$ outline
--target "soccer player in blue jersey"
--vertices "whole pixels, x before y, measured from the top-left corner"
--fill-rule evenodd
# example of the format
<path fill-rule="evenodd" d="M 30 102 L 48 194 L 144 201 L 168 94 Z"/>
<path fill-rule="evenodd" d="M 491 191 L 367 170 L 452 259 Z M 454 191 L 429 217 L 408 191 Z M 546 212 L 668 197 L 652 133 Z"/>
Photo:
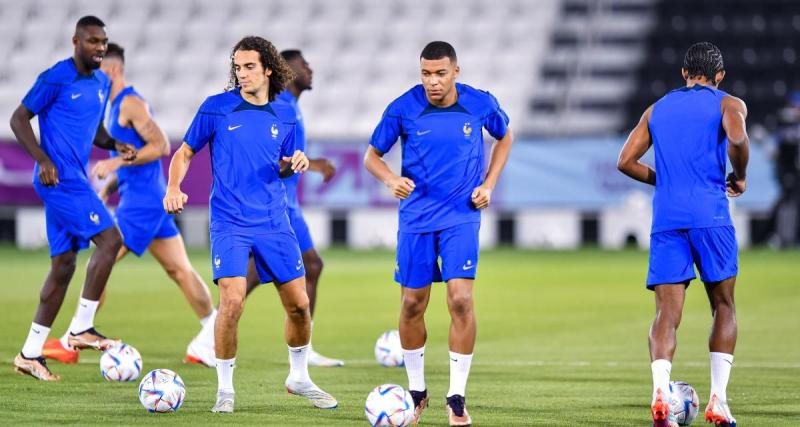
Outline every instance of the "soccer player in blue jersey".
<path fill-rule="evenodd" d="M 323 266 L 323 261 L 315 248 L 309 229 L 302 212 L 298 197 L 298 187 L 300 175 L 293 175 L 283 181 L 286 188 L 287 204 L 289 219 L 293 230 L 297 238 L 302 255 L 306 273 L 306 289 L 310 303 L 310 311 L 312 318 L 312 338 L 313 336 L 313 319 L 316 303 L 317 287 Z M 297 150 L 306 152 L 305 128 L 301 111 L 298 104 L 299 97 L 305 91 L 311 89 L 313 72 L 300 50 L 285 50 L 280 53 L 293 72 L 294 77 L 288 84 L 286 89 L 278 95 L 278 99 L 288 103 L 294 110 L 296 115 L 295 136 Z M 309 159 L 309 171 L 321 173 L 326 183 L 335 175 L 335 167 L 327 158 Z M 310 366 L 331 367 L 344 366 L 344 361 L 326 357 L 314 351 L 313 346 L 309 343 L 309 353 L 308 362 Z M 253 265 L 248 270 L 248 292 L 260 284 L 260 280 Z"/>
<path fill-rule="evenodd" d="M 307 370 L 310 336 L 309 300 L 305 290 L 305 271 L 298 243 L 287 216 L 285 187 L 280 177 L 308 170 L 308 160 L 303 152 L 295 149 L 296 113 L 287 103 L 273 101 L 291 79 L 291 70 L 272 44 L 261 37 L 247 36 L 232 48 L 229 90 L 207 98 L 200 108 L 185 136 L 183 144 L 172 158 L 164 207 L 170 213 L 180 213 L 188 197 L 179 188 L 194 154 L 208 144 L 211 151 L 213 178 L 210 199 L 210 232 L 213 279 L 219 285 L 220 301 L 215 331 L 218 383 L 217 401 L 211 412 L 233 412 L 234 400 L 233 375 L 237 345 L 238 321 L 243 311 L 247 285 L 248 255 L 252 254 L 262 283 L 274 282 L 286 313 L 285 334 L 291 370 L 284 384 L 290 393 L 306 397 L 318 408 L 336 408 L 337 401 L 313 383 Z"/>
<path fill-rule="evenodd" d="M 42 355 L 42 349 L 53 322 L 62 304 L 70 281 L 74 273 L 77 252 L 87 247 L 92 240 L 96 246 L 87 267 L 86 278 L 77 310 L 69 328 L 68 345 L 78 349 L 93 348 L 101 351 L 118 342 L 102 335 L 94 327 L 94 318 L 99 299 L 104 289 L 122 240 L 108 212 L 89 184 L 86 168 L 92 144 L 107 149 L 117 149 L 127 161 L 135 159 L 136 151 L 132 146 L 116 141 L 107 134 L 102 122 L 110 87 L 109 79 L 99 69 L 106 50 L 107 40 L 104 23 L 94 15 L 79 19 L 73 37 L 74 55 L 57 63 L 40 75 L 11 117 L 10 126 L 17 139 L 36 162 L 33 185 L 44 203 L 51 260 L 51 268 L 41 291 L 38 309 L 23 348 L 13 361 L 17 371 L 45 381 L 60 380 L 59 376 L 50 371 Z M 29 121 L 39 115 L 40 143 L 36 137 Z"/>
<path fill-rule="evenodd" d="M 427 334 L 424 319 L 433 282 L 447 282 L 447 301 L 451 319 L 449 339 L 450 357 L 450 387 L 446 396 L 450 425 L 470 425 L 471 419 L 465 407 L 465 392 L 476 335 L 476 326 L 472 293 L 478 262 L 478 234 L 482 210 L 490 204 L 492 192 L 509 155 L 513 139 L 507 116 L 490 93 L 455 82 L 459 72 L 455 49 L 447 42 L 433 41 L 425 47 L 420 56 L 421 84 L 412 88 L 389 105 L 373 134 L 364 161 L 367 169 L 400 199 L 398 236 L 395 279 L 401 286 L 401 309 L 399 329 L 410 390 L 415 404 L 415 422 L 419 421 L 422 410 L 427 406 L 428 396 L 424 378 L 424 353 Z M 396 175 L 382 159 L 399 138 L 402 144 L 402 175 Z M 496 140 L 487 171 L 485 165 L 483 128 Z"/>
<path fill-rule="evenodd" d="M 200 333 L 192 340 L 187 349 L 185 361 L 210 366 L 215 365 L 214 342 L 214 322 L 216 315 L 208 288 L 188 259 L 181 236 L 173 218 L 163 210 L 161 202 L 166 190 L 166 184 L 161 168 L 160 158 L 169 154 L 170 148 L 168 139 L 152 116 L 148 105 L 142 96 L 126 82 L 124 72 L 124 48 L 114 43 L 109 43 L 100 69 L 111 79 L 110 104 L 107 127 L 111 137 L 135 146 L 139 151 L 136 159 L 130 162 L 113 152 L 111 158 L 99 161 L 92 170 L 92 174 L 102 179 L 108 176 L 113 177 L 98 195 L 103 201 L 118 188 L 120 193 L 120 203 L 115 212 L 115 219 L 123 238 L 123 245 L 117 255 L 117 262 L 130 252 L 138 256 L 148 250 L 183 292 L 200 321 L 202 326 Z M 42 354 L 46 357 L 69 363 L 77 362 L 79 352 L 68 348 L 68 332 L 61 340 L 53 339 L 47 341 Z"/>
<path fill-rule="evenodd" d="M 710 304 L 713 320 L 709 340 L 711 375 L 711 392 L 705 415 L 707 421 L 724 426 L 736 426 L 727 403 L 726 389 L 732 365 L 737 333 L 734 299 L 734 287 L 738 271 L 737 244 L 726 196 L 737 197 L 745 191 L 749 144 L 745 123 L 747 108 L 743 101 L 716 88 L 725 76 L 722 54 L 714 44 L 703 42 L 692 45 L 687 51 L 681 72 L 687 86 L 669 92 L 646 110 L 628 138 L 619 156 L 618 168 L 632 179 L 655 186 L 649 268 L 646 286 L 655 293 L 656 315 L 649 334 L 653 389 L 651 409 L 654 426 L 677 426 L 674 415 L 669 411 L 671 362 L 676 348 L 676 332 L 680 322 L 687 288 L 695 277 L 694 266 L 699 270 Z M 652 145 L 655 153 L 655 169 L 641 163 L 640 159 Z M 727 158 L 732 163 L 732 173 L 725 175 Z"/>

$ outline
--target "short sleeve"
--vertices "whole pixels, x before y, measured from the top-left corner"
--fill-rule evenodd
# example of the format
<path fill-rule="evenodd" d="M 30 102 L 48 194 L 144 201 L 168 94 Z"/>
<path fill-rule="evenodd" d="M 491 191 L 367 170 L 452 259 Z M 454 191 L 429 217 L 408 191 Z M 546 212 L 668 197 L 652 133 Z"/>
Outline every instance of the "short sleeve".
<path fill-rule="evenodd" d="M 207 99 L 200 107 L 184 137 L 184 142 L 196 153 L 204 147 L 210 142 L 214 135 L 216 120 L 220 113 L 216 113 L 210 110 L 208 106 L 209 101 Z"/>
<path fill-rule="evenodd" d="M 489 98 L 489 112 L 484 118 L 484 127 L 492 137 L 499 140 L 503 138 L 506 134 L 508 129 L 509 119 L 507 115 L 501 107 L 495 97 L 491 93 L 486 92 Z"/>
<path fill-rule="evenodd" d="M 382 153 L 387 153 L 397 141 L 401 133 L 401 117 L 394 110 L 391 104 L 384 113 L 379 123 L 373 133 L 369 144 Z"/>
<path fill-rule="evenodd" d="M 22 100 L 22 104 L 31 112 L 35 115 L 37 115 L 53 103 L 57 98 L 60 92 L 62 84 L 49 82 L 46 77 L 48 72 L 40 74 L 33 86 Z"/>
<path fill-rule="evenodd" d="M 290 130 L 288 134 L 284 139 L 281 145 L 281 158 L 286 157 L 291 157 L 295 151 L 297 146 L 297 140 L 296 125 L 291 125 Z"/>

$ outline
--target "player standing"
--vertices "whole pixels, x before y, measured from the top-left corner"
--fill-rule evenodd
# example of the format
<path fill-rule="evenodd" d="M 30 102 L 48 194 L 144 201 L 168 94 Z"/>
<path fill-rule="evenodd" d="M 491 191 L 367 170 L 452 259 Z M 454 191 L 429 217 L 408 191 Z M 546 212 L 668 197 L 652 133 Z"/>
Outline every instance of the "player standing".
<path fill-rule="evenodd" d="M 656 316 L 649 335 L 653 388 L 652 413 L 654 426 L 678 426 L 669 410 L 671 363 L 676 345 L 676 331 L 680 323 L 686 289 L 695 277 L 693 264 L 697 266 L 710 302 L 713 321 L 709 339 L 711 374 L 711 393 L 705 416 L 707 421 L 724 426 L 736 426 L 727 404 L 726 389 L 732 365 L 737 333 L 734 299 L 734 287 L 738 270 L 737 245 L 726 196 L 737 197 L 745 191 L 749 144 L 745 123 L 747 110 L 743 101 L 716 88 L 725 75 L 721 51 L 709 42 L 693 44 L 687 51 L 681 72 L 686 83 L 685 87 L 671 91 L 646 110 L 627 140 L 619 156 L 618 168 L 633 179 L 655 186 L 649 267 L 646 287 L 656 293 Z M 652 144 L 655 151 L 655 170 L 639 161 Z M 726 179 L 726 152 L 734 170 Z"/>
<path fill-rule="evenodd" d="M 409 386 L 415 405 L 415 423 L 429 402 L 424 377 L 424 356 L 426 337 L 424 314 L 429 300 L 432 282 L 447 282 L 447 301 L 451 319 L 449 339 L 450 357 L 450 387 L 446 397 L 450 425 L 470 425 L 471 419 L 465 407 L 465 391 L 476 335 L 476 322 L 473 307 L 472 291 L 478 263 L 480 211 L 489 205 L 492 192 L 509 155 L 513 139 L 506 114 L 492 95 L 454 81 L 460 72 L 454 48 L 446 42 L 434 41 L 425 46 L 420 56 L 421 84 L 412 88 L 389 105 L 373 134 L 364 161 L 367 169 L 400 199 L 398 237 L 395 279 L 401 286 L 402 301 L 399 328 Z M 402 142 L 402 175 L 395 175 L 381 157 L 390 150 L 399 137 Z M 497 140 L 485 176 L 483 134 L 484 128 Z"/>
<path fill-rule="evenodd" d="M 310 303 L 310 311 L 312 318 L 312 338 L 313 336 L 313 317 L 316 303 L 317 287 L 323 266 L 323 261 L 316 250 L 298 200 L 298 186 L 300 175 L 293 175 L 283 180 L 286 190 L 288 216 L 293 230 L 297 238 L 302 255 L 306 273 L 306 289 Z M 302 114 L 298 104 L 299 96 L 305 91 L 311 89 L 313 72 L 300 50 L 286 50 L 280 54 L 292 70 L 294 77 L 288 84 L 286 89 L 278 95 L 278 99 L 286 102 L 292 107 L 296 114 L 295 135 L 295 149 L 306 152 L 305 128 Z M 335 168 L 329 160 L 323 158 L 319 159 L 309 159 L 309 171 L 320 172 L 323 176 L 326 183 L 335 175 Z M 308 364 L 312 366 L 329 367 L 344 366 L 344 361 L 326 357 L 314 351 L 313 346 L 309 344 Z M 248 270 L 248 290 L 252 290 L 261 283 L 253 265 Z"/>
<path fill-rule="evenodd" d="M 185 361 L 210 366 L 215 365 L 214 344 L 214 322 L 216 315 L 208 288 L 191 264 L 186 253 L 183 242 L 173 217 L 163 210 L 161 202 L 167 189 L 159 158 L 169 155 L 170 148 L 168 139 L 151 115 L 148 105 L 142 96 L 131 86 L 127 85 L 124 73 L 124 48 L 110 42 L 100 69 L 111 79 L 110 106 L 107 129 L 114 139 L 133 145 L 139 151 L 136 160 L 128 161 L 113 153 L 110 159 L 98 161 L 91 173 L 101 178 L 117 173 L 99 195 L 104 200 L 119 187 L 120 203 L 115 212 L 115 219 L 123 237 L 123 244 L 116 257 L 117 262 L 130 252 L 140 257 L 147 249 L 183 292 L 201 323 L 201 332 L 192 340 L 187 349 Z M 68 347 L 68 333 L 61 340 L 55 339 L 48 340 L 44 347 L 43 356 L 67 363 L 77 363 L 79 352 Z"/>
<path fill-rule="evenodd" d="M 306 397 L 318 408 L 335 408 L 338 401 L 311 382 L 307 368 L 310 337 L 310 320 L 309 301 L 305 289 L 305 272 L 298 243 L 287 216 L 285 189 L 280 177 L 287 173 L 299 173 L 308 169 L 308 160 L 302 151 L 295 150 L 295 111 L 285 103 L 273 102 L 291 78 L 291 70 L 270 42 L 260 37 L 249 36 L 236 43 L 231 54 L 230 90 L 207 98 L 200 108 L 184 138 L 184 143 L 172 158 L 164 207 L 170 213 L 180 213 L 188 197 L 179 188 L 194 154 L 210 143 L 213 178 L 210 199 L 210 234 L 213 277 L 220 289 L 220 302 L 215 331 L 218 383 L 217 401 L 211 412 L 233 412 L 234 401 L 233 374 L 237 344 L 238 322 L 243 310 L 246 295 L 248 258 L 252 253 L 261 282 L 274 282 L 286 312 L 285 334 L 290 362 L 290 372 L 285 384 L 290 393 Z"/>
<path fill-rule="evenodd" d="M 78 20 L 73 38 L 74 52 L 72 57 L 59 62 L 41 74 L 11 117 L 10 126 L 18 141 L 36 161 L 34 187 L 44 204 L 51 261 L 51 267 L 40 294 L 40 302 L 24 346 L 13 362 L 17 371 L 45 381 L 60 380 L 48 369 L 41 350 L 62 303 L 75 269 L 77 251 L 88 247 L 90 239 L 97 246 L 88 263 L 85 282 L 76 312 L 69 327 L 68 345 L 78 349 L 92 348 L 102 350 L 118 342 L 102 335 L 94 327 L 95 312 L 122 242 L 120 235 L 110 215 L 89 184 L 86 169 L 92 144 L 107 149 L 118 149 L 126 160 L 134 160 L 136 153 L 132 146 L 117 141 L 109 136 L 102 124 L 110 83 L 106 75 L 98 70 L 106 50 L 107 40 L 104 23 L 95 16 L 85 16 Z M 37 141 L 29 120 L 38 115 L 41 145 Z"/>

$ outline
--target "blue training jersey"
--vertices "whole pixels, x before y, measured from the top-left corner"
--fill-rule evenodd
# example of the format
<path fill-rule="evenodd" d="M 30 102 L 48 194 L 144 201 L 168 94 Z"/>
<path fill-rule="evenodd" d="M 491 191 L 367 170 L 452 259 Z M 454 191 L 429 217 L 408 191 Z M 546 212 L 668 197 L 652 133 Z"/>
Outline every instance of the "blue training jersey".
<path fill-rule="evenodd" d="M 64 184 L 79 181 L 88 183 L 86 168 L 94 138 L 105 111 L 106 102 L 110 91 L 110 80 L 99 68 L 88 75 L 80 75 L 71 57 L 59 62 L 39 75 L 33 86 L 22 100 L 22 104 L 32 113 L 38 116 L 40 135 L 40 146 L 57 168 L 59 181 Z M 38 174 L 39 170 L 38 163 L 34 170 L 34 185 L 39 185 Z"/>
<path fill-rule="evenodd" d="M 388 152 L 399 137 L 402 145 L 402 176 L 415 181 L 416 187 L 409 197 L 400 201 L 400 231 L 418 233 L 442 230 L 460 224 L 480 221 L 480 213 L 471 202 L 472 191 L 484 181 L 484 145 L 482 129 L 486 129 L 493 138 L 501 139 L 506 135 L 509 119 L 492 94 L 464 84 L 456 84 L 458 98 L 455 104 L 446 108 L 438 108 L 429 103 L 422 85 L 417 85 L 395 100 L 388 106 L 371 138 L 370 145 L 382 153 Z"/>
<path fill-rule="evenodd" d="M 298 103 L 298 99 L 288 90 L 285 90 L 278 95 L 278 99 L 287 103 L 292 107 L 295 113 L 295 150 L 300 150 L 305 152 L 306 143 L 305 138 L 305 131 L 303 119 Z M 287 206 L 292 209 L 300 208 L 297 191 L 301 174 L 295 174 L 283 180 L 286 190 Z"/>
<path fill-rule="evenodd" d="M 141 165 L 120 167 L 117 172 L 118 186 L 120 194 L 124 201 L 140 201 L 147 204 L 153 200 L 161 201 L 166 193 L 166 184 L 161 165 L 161 161 L 157 160 Z M 119 124 L 120 107 L 124 99 L 130 95 L 145 100 L 131 85 L 122 90 L 111 102 L 106 127 L 110 135 L 116 140 L 133 145 L 138 151 L 147 144 L 133 127 L 126 127 Z M 114 157 L 118 156 L 118 152 L 112 151 L 110 156 Z M 155 206 L 160 208 L 160 204 L 156 203 Z"/>
<path fill-rule="evenodd" d="M 655 153 L 656 186 L 653 201 L 653 216 L 652 233 L 671 230 L 712 227 L 732 225 L 726 193 L 725 175 L 726 169 L 727 137 L 722 125 L 721 101 L 728 93 L 699 84 L 694 86 L 677 89 L 670 92 L 654 104 L 649 121 L 649 128 Z"/>
<path fill-rule="evenodd" d="M 266 231 L 272 230 L 275 220 L 286 216 L 286 199 L 284 186 L 279 176 L 279 160 L 285 156 L 291 156 L 295 149 L 295 114 L 290 106 L 282 102 L 270 102 L 262 106 L 253 105 L 243 99 L 237 88 L 208 98 L 200 107 L 184 138 L 185 143 L 196 153 L 209 143 L 213 176 L 210 197 L 210 220 L 212 230 L 229 227 L 256 227 Z"/>

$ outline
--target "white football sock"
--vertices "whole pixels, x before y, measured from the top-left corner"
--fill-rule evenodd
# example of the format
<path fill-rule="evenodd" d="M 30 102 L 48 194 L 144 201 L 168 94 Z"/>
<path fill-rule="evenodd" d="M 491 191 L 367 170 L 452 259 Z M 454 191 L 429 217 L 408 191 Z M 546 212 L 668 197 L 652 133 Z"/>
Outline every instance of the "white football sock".
<path fill-rule="evenodd" d="M 230 359 L 216 359 L 216 367 L 218 379 L 218 392 L 230 393 L 234 393 L 233 382 L 233 373 L 235 366 L 235 357 Z"/>
<path fill-rule="evenodd" d="M 665 359 L 657 359 L 651 363 L 651 368 L 653 380 L 653 399 L 655 399 L 657 389 L 661 389 L 665 401 L 669 403 L 670 388 L 669 386 L 671 370 L 671 362 Z"/>
<path fill-rule="evenodd" d="M 450 387 L 446 396 L 449 397 L 455 395 L 465 396 L 465 390 L 473 356 L 472 354 L 466 355 L 449 351 L 450 361 Z"/>
<path fill-rule="evenodd" d="M 711 395 L 717 394 L 718 400 L 727 401 L 726 390 L 733 362 L 733 355 L 731 354 L 716 352 L 710 352 L 711 382 Z"/>
<path fill-rule="evenodd" d="M 70 328 L 68 327 L 64 335 L 60 338 L 60 342 L 61 342 L 63 348 L 68 349 L 72 349 L 68 342 L 68 340 L 70 332 Z M 74 317 L 72 321 L 71 319 L 70 326 L 74 320 Z"/>
<path fill-rule="evenodd" d="M 424 356 L 425 348 L 424 346 L 420 348 L 412 350 L 402 349 L 404 363 L 409 383 L 409 390 L 420 391 L 426 390 L 426 386 L 424 376 Z"/>
<path fill-rule="evenodd" d="M 290 372 L 289 374 L 290 380 L 298 382 L 311 382 L 308 371 L 308 359 L 310 346 L 308 344 L 303 346 L 295 347 L 288 346 L 290 368 Z"/>
<path fill-rule="evenodd" d="M 51 329 L 38 324 L 33 321 L 26 340 L 21 351 L 22 355 L 27 358 L 34 358 L 42 356 L 42 348 Z"/>
<path fill-rule="evenodd" d="M 70 326 L 70 332 L 73 334 L 77 334 L 93 327 L 95 314 L 99 304 L 99 301 L 94 301 L 83 298 L 80 298 L 77 310 Z"/>
<path fill-rule="evenodd" d="M 213 347 L 215 343 L 214 338 L 215 321 L 217 316 L 217 310 L 213 310 L 211 314 L 201 320 L 202 327 L 200 332 L 198 333 L 197 338 L 200 343 L 207 346 Z"/>

